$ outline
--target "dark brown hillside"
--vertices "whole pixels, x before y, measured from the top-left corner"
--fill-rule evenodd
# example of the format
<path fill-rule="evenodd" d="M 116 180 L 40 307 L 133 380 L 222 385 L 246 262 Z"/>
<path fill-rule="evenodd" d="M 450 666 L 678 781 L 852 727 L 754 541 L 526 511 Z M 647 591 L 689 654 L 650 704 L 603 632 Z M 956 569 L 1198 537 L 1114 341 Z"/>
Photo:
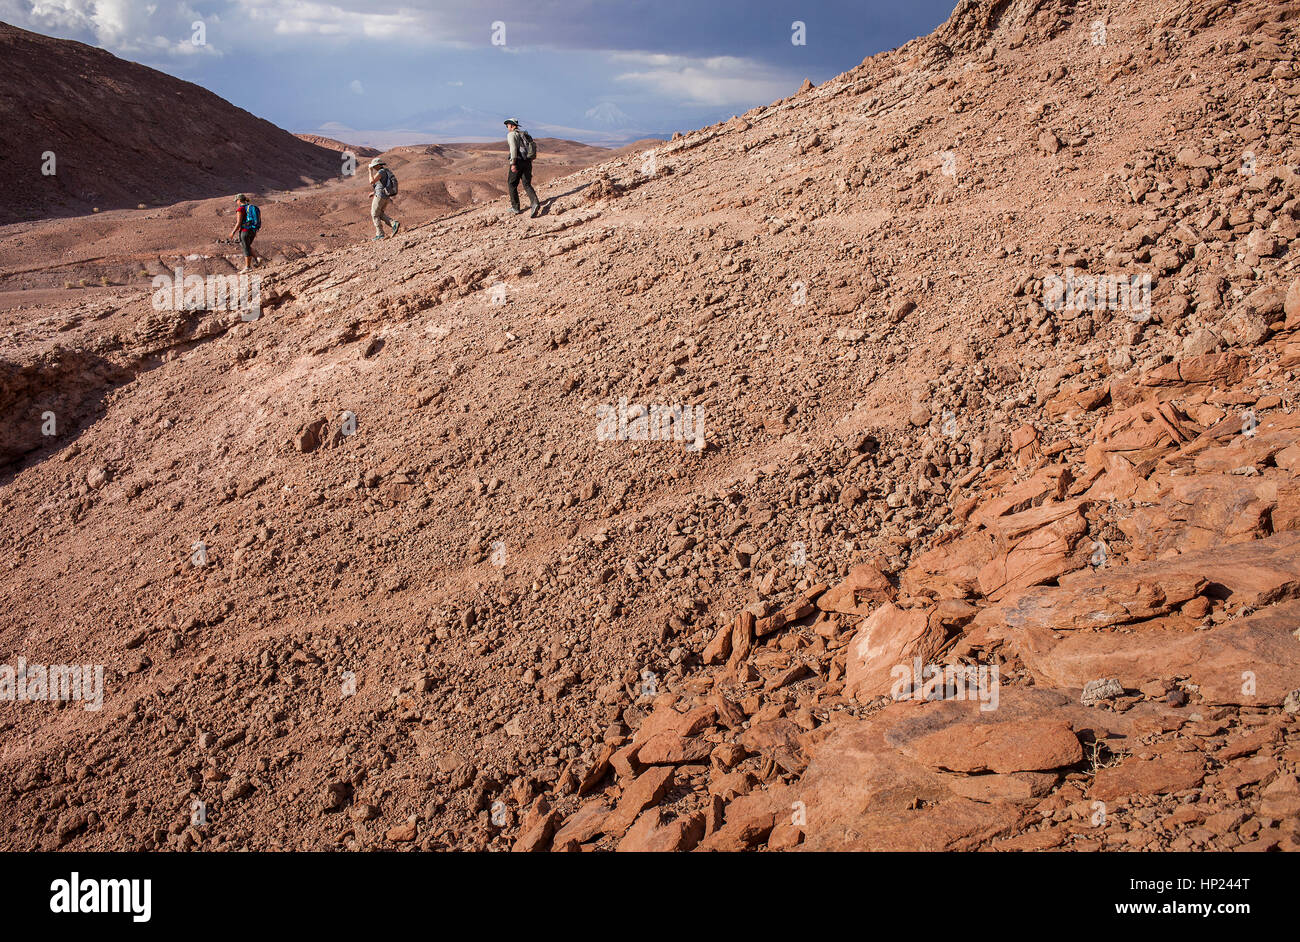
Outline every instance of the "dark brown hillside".
<path fill-rule="evenodd" d="M 81 43 L 45 37 L 0 22 L 0 178 L 7 195 L 0 207 L 0 224 L 26 219 L 81 214 L 91 210 L 160 205 L 248 189 L 292 188 L 340 174 L 337 153 L 306 142 L 202 88 Z M 55 154 L 55 174 L 42 174 L 46 152 Z"/>

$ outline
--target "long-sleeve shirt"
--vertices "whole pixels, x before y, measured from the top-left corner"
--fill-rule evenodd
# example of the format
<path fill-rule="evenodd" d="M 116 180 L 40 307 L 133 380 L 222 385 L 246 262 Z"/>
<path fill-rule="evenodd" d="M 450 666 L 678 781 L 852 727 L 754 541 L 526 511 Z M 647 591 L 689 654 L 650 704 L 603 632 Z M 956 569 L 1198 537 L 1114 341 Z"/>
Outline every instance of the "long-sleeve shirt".
<path fill-rule="evenodd" d="M 511 163 L 516 162 L 520 156 L 523 144 L 523 140 L 522 135 L 518 129 L 513 129 L 508 132 L 507 139 L 509 146 Z"/>

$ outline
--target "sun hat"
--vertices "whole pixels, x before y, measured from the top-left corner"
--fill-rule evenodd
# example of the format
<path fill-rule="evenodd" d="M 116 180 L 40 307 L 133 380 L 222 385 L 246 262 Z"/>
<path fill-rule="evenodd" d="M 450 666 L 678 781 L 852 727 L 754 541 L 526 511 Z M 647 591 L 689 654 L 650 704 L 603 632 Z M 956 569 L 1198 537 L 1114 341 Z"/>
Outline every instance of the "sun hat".
<path fill-rule="evenodd" d="M 382 158 L 376 157 L 370 162 L 369 167 L 374 168 L 386 165 Z"/>

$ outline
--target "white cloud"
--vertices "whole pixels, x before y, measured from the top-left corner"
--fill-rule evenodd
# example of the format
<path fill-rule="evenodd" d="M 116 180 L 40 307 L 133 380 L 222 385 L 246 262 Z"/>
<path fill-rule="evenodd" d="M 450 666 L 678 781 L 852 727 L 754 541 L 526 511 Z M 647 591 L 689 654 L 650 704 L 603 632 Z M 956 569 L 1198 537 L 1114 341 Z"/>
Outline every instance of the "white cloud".
<path fill-rule="evenodd" d="M 449 42 L 452 36 L 438 12 L 415 10 L 383 0 L 340 0 L 336 4 L 314 0 L 205 0 L 202 12 L 186 0 L 0 0 L 0 20 L 44 34 L 75 38 L 130 57 L 191 55 L 204 51 L 220 55 L 219 45 L 283 45 L 285 38 L 401 40 L 430 43 Z M 191 42 L 196 20 L 206 25 L 206 46 L 196 46 Z"/>
<path fill-rule="evenodd" d="M 790 76 L 748 59 L 727 56 L 696 58 L 655 53 L 612 53 L 611 60 L 641 67 L 616 75 L 616 81 L 642 85 L 658 94 L 686 103 L 717 106 L 773 100 L 791 94 L 797 87 L 797 81 Z"/>
<path fill-rule="evenodd" d="M 339 5 L 308 0 L 233 0 L 236 16 L 242 22 L 247 22 L 252 28 L 265 30 L 279 36 L 307 36 L 384 39 L 413 38 L 428 38 L 431 16 L 401 8 L 389 10 L 382 9 L 383 4 L 374 4 L 353 10 Z"/>
<path fill-rule="evenodd" d="M 0 19 L 23 28 L 43 33 L 72 37 L 134 58 L 209 55 L 220 55 L 220 51 L 213 46 L 211 34 L 222 20 L 218 14 L 203 15 L 188 2 L 146 3 L 133 0 L 0 0 Z M 201 22 L 208 35 L 206 44 L 195 45 L 196 22 Z"/>
<path fill-rule="evenodd" d="M 364 89 L 361 80 L 355 79 L 350 83 L 349 87 L 352 92 L 357 95 L 364 95 Z"/>

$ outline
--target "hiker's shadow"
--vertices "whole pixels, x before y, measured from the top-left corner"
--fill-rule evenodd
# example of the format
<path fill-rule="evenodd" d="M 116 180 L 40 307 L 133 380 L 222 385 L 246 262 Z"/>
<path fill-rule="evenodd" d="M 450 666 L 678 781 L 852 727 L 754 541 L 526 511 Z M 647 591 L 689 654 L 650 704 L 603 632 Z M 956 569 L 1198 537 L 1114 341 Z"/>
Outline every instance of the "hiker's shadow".
<path fill-rule="evenodd" d="M 539 216 L 544 216 L 549 214 L 551 208 L 557 200 L 573 195 L 582 191 L 591 186 L 590 182 L 581 185 L 564 193 L 549 197 L 541 201 L 541 207 L 538 214 Z"/>

